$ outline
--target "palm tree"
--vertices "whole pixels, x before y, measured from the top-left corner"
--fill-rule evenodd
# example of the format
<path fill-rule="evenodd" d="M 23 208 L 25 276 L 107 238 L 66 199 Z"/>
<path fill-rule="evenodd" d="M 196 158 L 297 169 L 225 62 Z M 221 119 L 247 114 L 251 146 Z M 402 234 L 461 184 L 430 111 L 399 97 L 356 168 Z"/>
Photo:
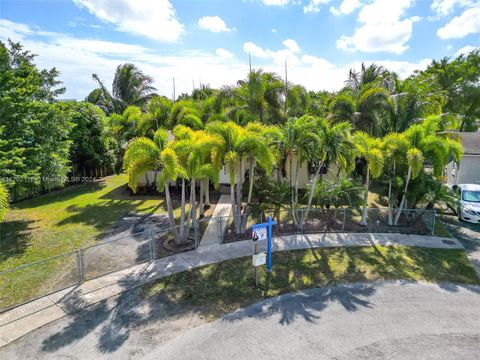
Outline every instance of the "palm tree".
<path fill-rule="evenodd" d="M 116 142 L 116 146 L 117 158 L 115 166 L 117 172 L 121 170 L 124 151 L 129 140 L 133 138 L 136 135 L 138 126 L 143 123 L 144 116 L 140 108 L 135 106 L 128 106 L 122 114 L 114 113 L 107 118 L 107 130 Z"/>
<path fill-rule="evenodd" d="M 351 170 L 354 168 L 354 160 L 356 153 L 355 148 L 351 136 L 351 125 L 345 122 L 341 122 L 336 124 L 331 125 L 325 120 L 317 118 L 315 126 L 317 136 L 316 151 L 314 157 L 316 161 L 316 172 L 313 179 L 309 194 L 306 212 L 304 218 L 306 219 L 311 208 L 313 197 L 317 182 L 323 175 L 320 169 L 327 167 L 331 164 L 336 164 L 340 171 Z"/>
<path fill-rule="evenodd" d="M 383 151 L 385 162 L 388 167 L 388 214 L 388 225 L 393 225 L 393 208 L 394 204 L 392 196 L 392 184 L 396 174 L 397 167 L 397 163 L 401 163 L 407 150 L 408 144 L 407 140 L 403 134 L 397 133 L 390 133 L 383 138 L 381 147 Z"/>
<path fill-rule="evenodd" d="M 97 81 L 99 88 L 95 90 L 86 98 L 92 100 L 108 114 L 116 113 L 121 114 L 128 106 L 133 105 L 143 107 L 154 94 L 155 88 L 152 86 L 153 78 L 145 74 L 134 65 L 135 64 L 128 63 L 117 66 L 112 86 L 112 92 L 109 92 L 96 73 L 92 75 L 93 79 Z"/>
<path fill-rule="evenodd" d="M 295 223 L 297 222 L 295 212 L 295 208 L 298 203 L 298 196 L 299 188 L 298 177 L 299 167 L 306 161 L 314 160 L 314 155 L 320 142 L 315 126 L 315 118 L 307 115 L 297 119 L 290 119 L 281 129 L 281 139 L 280 146 L 284 160 L 289 162 L 289 184 L 293 191 L 291 193 L 291 205 L 292 215 Z M 293 168 L 293 160 L 295 157 L 295 171 Z"/>
<path fill-rule="evenodd" d="M 463 148 L 459 142 L 451 138 L 449 134 L 438 134 L 441 122 L 441 117 L 433 117 L 425 120 L 423 123 L 414 125 L 405 131 L 405 136 L 408 142 L 407 150 L 405 155 L 406 159 L 407 171 L 402 198 L 394 220 L 394 225 L 397 225 L 405 203 L 410 180 L 415 178 L 423 171 L 426 159 L 433 167 L 433 172 L 434 176 L 441 176 L 446 165 L 452 157 L 455 161 L 459 161 L 463 154 Z"/>
<path fill-rule="evenodd" d="M 0 222 L 2 222 L 4 218 L 8 208 L 8 193 L 4 185 L 0 182 Z"/>
<path fill-rule="evenodd" d="M 444 94 L 431 88 L 431 82 L 423 81 L 413 78 L 409 78 L 403 81 L 395 77 L 393 83 L 393 89 L 389 99 L 389 104 L 388 108 L 389 114 L 382 119 L 384 119 L 380 125 L 382 135 L 391 132 L 403 132 L 410 126 L 424 118 L 431 115 L 436 115 L 440 114 L 444 103 Z"/>
<path fill-rule="evenodd" d="M 367 224 L 367 212 L 370 177 L 376 178 L 381 175 L 384 163 L 384 158 L 381 149 L 381 141 L 377 138 L 371 137 L 364 132 L 356 132 L 354 135 L 354 141 L 359 154 L 367 163 L 366 170 L 365 184 L 364 201 L 362 212 L 361 225 L 366 226 Z"/>
<path fill-rule="evenodd" d="M 144 136 L 151 137 L 155 131 L 161 128 L 168 128 L 170 124 L 170 117 L 172 106 L 171 101 L 165 97 L 161 96 L 153 96 L 146 105 L 146 113 L 141 117 L 140 121 L 137 125 L 137 131 L 140 136 Z"/>
<path fill-rule="evenodd" d="M 383 115 L 388 109 L 389 104 L 388 100 L 390 95 L 388 89 L 390 85 L 391 77 L 389 73 L 382 67 L 375 64 L 368 66 L 362 63 L 360 73 L 351 69 L 345 86 L 336 96 L 331 105 L 331 117 L 335 122 L 344 121 L 350 122 L 356 130 L 367 132 L 371 135 L 378 135 Z"/>
<path fill-rule="evenodd" d="M 172 147 L 178 156 L 179 162 L 184 170 L 182 181 L 182 202 L 185 195 L 185 179 L 190 180 L 190 210 L 187 218 L 195 222 L 197 218 L 196 185 L 198 181 L 202 190 L 200 194 L 201 204 L 203 207 L 203 187 L 202 183 L 206 180 L 211 180 L 215 186 L 218 186 L 220 165 L 217 154 L 220 152 L 223 145 L 222 139 L 216 135 L 208 134 L 203 131 L 195 131 L 183 125 L 178 125 L 172 130 L 175 137 Z M 181 217 L 181 222 L 185 215 L 182 210 Z"/>
<path fill-rule="evenodd" d="M 158 129 L 154 135 L 154 140 L 145 137 L 135 138 L 129 144 L 126 151 L 124 159 L 124 166 L 129 178 L 128 184 L 132 191 L 136 191 L 138 179 L 148 171 L 153 170 L 159 170 L 159 175 L 157 179 L 157 187 L 160 191 L 162 187 L 165 193 L 169 222 L 174 234 L 175 241 L 178 245 L 182 244 L 184 240 L 177 231 L 169 187 L 169 182 L 177 180 L 177 177 L 185 172 L 180 166 L 177 155 L 171 147 L 167 145 L 168 139 L 168 135 L 167 131 L 163 129 Z"/>

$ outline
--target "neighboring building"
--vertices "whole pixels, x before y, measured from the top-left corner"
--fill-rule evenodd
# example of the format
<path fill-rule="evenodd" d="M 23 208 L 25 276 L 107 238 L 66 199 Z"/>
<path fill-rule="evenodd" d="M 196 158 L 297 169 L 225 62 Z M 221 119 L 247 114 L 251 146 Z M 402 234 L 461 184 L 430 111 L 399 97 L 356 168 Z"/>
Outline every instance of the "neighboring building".
<path fill-rule="evenodd" d="M 460 132 L 459 135 L 463 144 L 464 154 L 463 158 L 458 163 L 451 161 L 446 168 L 446 177 L 448 185 L 467 184 L 480 184 L 480 132 Z"/>

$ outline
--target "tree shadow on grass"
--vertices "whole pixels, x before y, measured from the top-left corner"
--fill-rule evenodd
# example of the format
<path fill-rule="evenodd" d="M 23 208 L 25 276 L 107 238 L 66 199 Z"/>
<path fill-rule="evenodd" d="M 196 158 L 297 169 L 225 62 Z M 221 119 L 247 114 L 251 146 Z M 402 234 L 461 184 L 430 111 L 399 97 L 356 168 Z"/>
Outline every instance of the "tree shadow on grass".
<path fill-rule="evenodd" d="M 83 207 L 72 205 L 66 208 L 66 211 L 72 214 L 57 223 L 58 227 L 69 224 L 84 224 L 95 227 L 101 233 L 97 236 L 97 240 L 103 238 L 107 233 L 120 218 L 137 209 L 140 204 L 138 202 L 129 200 L 112 200 L 105 203 L 97 204 L 90 204 Z M 141 210 L 152 215 L 162 204 L 156 204 L 143 209 Z"/>
<path fill-rule="evenodd" d="M 22 255 L 29 246 L 30 238 L 30 232 L 34 229 L 33 225 L 35 221 L 31 220 L 14 220 L 10 221 L 6 221 L 0 224 L 0 263 L 5 261 L 10 258 Z"/>

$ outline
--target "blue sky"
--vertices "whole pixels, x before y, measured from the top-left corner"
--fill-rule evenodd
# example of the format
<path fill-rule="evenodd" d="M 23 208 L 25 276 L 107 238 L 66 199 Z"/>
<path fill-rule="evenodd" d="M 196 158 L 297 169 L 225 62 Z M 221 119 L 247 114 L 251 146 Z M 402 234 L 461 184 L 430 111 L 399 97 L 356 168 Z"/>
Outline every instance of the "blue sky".
<path fill-rule="evenodd" d="M 217 87 L 245 77 L 248 70 L 248 54 L 251 54 L 253 66 L 283 74 L 285 59 L 288 64 L 289 80 L 303 85 L 312 90 L 336 90 L 341 87 L 350 67 L 358 68 L 361 62 L 376 62 L 406 77 L 414 70 L 424 68 L 433 58 L 452 57 L 480 46 L 480 0 L 239 0 L 217 1 L 133 0 L 0 0 L 0 40 L 5 41 L 9 38 L 23 43 L 26 48 L 38 54 L 37 63 L 42 67 L 58 67 L 67 92 L 63 97 L 82 99 L 96 86 L 91 76 L 95 72 L 109 85 L 112 80 L 115 68 L 119 63 L 134 62 L 145 72 L 155 78 L 155 85 L 160 93 L 171 97 L 173 76 L 177 86 L 177 93 L 189 91 L 201 82 Z"/>

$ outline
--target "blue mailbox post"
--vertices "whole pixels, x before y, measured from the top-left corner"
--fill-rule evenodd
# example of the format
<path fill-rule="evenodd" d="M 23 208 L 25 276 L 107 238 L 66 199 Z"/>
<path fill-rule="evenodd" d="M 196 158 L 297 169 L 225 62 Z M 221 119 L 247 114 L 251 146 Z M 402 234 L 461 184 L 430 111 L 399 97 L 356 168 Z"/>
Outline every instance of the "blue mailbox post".
<path fill-rule="evenodd" d="M 256 224 L 252 225 L 252 232 L 256 230 L 257 229 L 266 228 L 267 232 L 267 271 L 270 272 L 272 268 L 272 226 L 276 224 L 276 222 L 271 220 L 273 219 L 269 216 L 267 220 L 268 221 L 264 223 Z"/>

